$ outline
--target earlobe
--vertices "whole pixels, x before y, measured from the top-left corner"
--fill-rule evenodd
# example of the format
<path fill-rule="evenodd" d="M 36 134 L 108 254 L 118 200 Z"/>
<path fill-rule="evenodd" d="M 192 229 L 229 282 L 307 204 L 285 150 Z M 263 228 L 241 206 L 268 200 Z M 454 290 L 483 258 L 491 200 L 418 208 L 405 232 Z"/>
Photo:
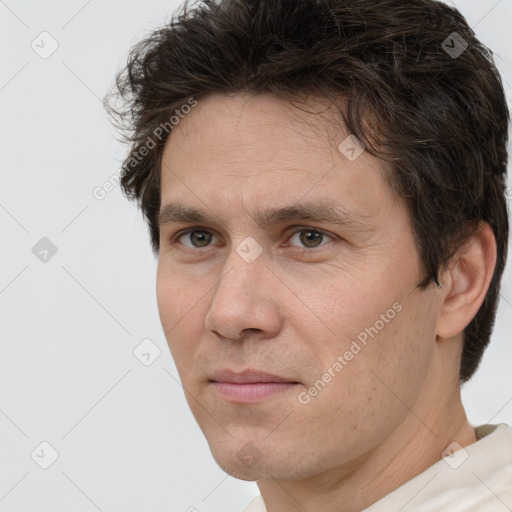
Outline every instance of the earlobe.
<path fill-rule="evenodd" d="M 487 222 L 482 221 L 476 231 L 457 252 L 452 258 L 443 278 L 443 286 L 438 292 L 444 294 L 437 325 L 437 335 L 441 338 L 450 338 L 462 332 L 475 316 L 484 300 L 495 269 L 497 253 L 495 235 Z"/>

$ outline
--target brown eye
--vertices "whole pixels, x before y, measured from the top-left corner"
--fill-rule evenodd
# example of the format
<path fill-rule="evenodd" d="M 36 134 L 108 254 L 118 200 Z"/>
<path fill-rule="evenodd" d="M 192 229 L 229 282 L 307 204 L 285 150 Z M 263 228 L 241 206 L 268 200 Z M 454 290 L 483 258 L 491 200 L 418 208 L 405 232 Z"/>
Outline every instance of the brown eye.
<path fill-rule="evenodd" d="M 201 230 L 190 230 L 182 234 L 178 238 L 178 240 L 183 239 L 188 241 L 192 245 L 182 244 L 186 247 L 193 248 L 199 248 L 208 246 L 212 240 L 213 236 L 210 232 Z"/>
<path fill-rule="evenodd" d="M 326 238 L 333 238 L 321 231 L 314 229 L 303 229 L 298 231 L 292 236 L 290 240 L 299 235 L 299 240 L 303 247 L 310 248 L 315 248 L 325 244 L 320 243 Z"/>
<path fill-rule="evenodd" d="M 318 246 L 323 239 L 323 234 L 317 231 L 302 231 L 300 235 L 300 239 L 303 244 L 308 247 L 314 247 Z"/>

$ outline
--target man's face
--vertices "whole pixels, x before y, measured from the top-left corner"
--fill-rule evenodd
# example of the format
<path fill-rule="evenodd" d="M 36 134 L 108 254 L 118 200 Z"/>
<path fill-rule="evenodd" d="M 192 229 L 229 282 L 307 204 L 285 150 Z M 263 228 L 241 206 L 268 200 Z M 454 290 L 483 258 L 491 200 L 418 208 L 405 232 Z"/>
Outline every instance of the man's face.
<path fill-rule="evenodd" d="M 338 148 L 349 134 L 327 122 L 328 111 L 321 115 L 304 112 L 273 96 L 214 95 L 202 100 L 173 130 L 164 151 L 162 170 L 162 208 L 171 203 L 202 211 L 208 221 L 166 219 L 161 228 L 157 283 L 157 297 L 161 321 L 192 411 L 220 467 L 235 477 L 253 480 L 265 477 L 299 479 L 361 462 L 403 423 L 425 389 L 433 356 L 439 300 L 434 288 L 421 291 L 416 287 L 422 277 L 408 213 L 404 205 L 394 197 L 384 179 L 384 164 L 364 151 L 358 158 L 350 139 Z M 269 225 L 256 223 L 251 214 L 314 204 L 329 201 L 344 212 L 343 221 L 289 217 L 273 218 Z M 265 372 L 289 383 L 271 384 L 253 372 Z M 258 383 L 237 383 L 237 377 L 218 373 L 227 370 Z M 310 101 L 312 109 L 322 110 L 321 103 Z"/>

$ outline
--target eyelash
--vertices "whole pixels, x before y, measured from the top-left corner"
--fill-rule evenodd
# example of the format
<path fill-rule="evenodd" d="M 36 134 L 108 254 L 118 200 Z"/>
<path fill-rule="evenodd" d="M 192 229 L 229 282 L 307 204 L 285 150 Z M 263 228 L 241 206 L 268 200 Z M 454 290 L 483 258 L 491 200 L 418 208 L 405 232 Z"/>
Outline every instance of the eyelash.
<path fill-rule="evenodd" d="M 178 244 L 178 240 L 183 237 L 193 232 L 212 233 L 208 229 L 204 229 L 200 227 L 194 227 L 177 233 L 171 238 L 170 243 L 172 245 Z M 324 236 L 333 240 L 336 238 L 334 236 L 320 229 L 308 227 L 303 227 L 292 232 L 289 238 L 291 238 L 297 234 L 304 231 L 308 231 L 322 234 Z M 322 244 L 318 246 L 311 248 L 302 246 L 297 248 L 308 252 L 326 245 L 327 244 Z M 187 250 L 195 252 L 201 249 L 207 249 L 211 246 L 201 247 L 197 247 L 195 248 L 184 246 Z"/>

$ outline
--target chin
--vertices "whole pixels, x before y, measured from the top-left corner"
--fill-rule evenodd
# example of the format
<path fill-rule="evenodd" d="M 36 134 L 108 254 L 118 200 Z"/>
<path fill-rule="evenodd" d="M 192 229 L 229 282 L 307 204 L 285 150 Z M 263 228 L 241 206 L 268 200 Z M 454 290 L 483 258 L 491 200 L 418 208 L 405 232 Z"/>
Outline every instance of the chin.
<path fill-rule="evenodd" d="M 255 482 L 262 479 L 263 476 L 250 470 L 239 468 L 233 468 L 233 466 L 223 466 L 219 464 L 219 465 L 226 473 L 235 478 L 241 480 L 251 482 Z"/>
<path fill-rule="evenodd" d="M 233 445 L 228 448 L 224 447 L 210 447 L 213 456 L 219 467 L 232 477 L 242 480 L 249 481 L 255 481 L 263 479 L 295 479 L 301 477 L 301 469 L 298 461 L 293 458 L 292 454 L 284 454 L 271 450 L 267 453 L 263 453 L 256 448 L 254 444 L 249 441 L 238 450 L 234 450 Z"/>
<path fill-rule="evenodd" d="M 264 473 L 260 464 L 255 464 L 249 467 L 243 464 L 236 456 L 229 456 L 225 453 L 219 456 L 218 454 L 213 453 L 214 458 L 219 467 L 228 474 L 233 477 L 241 480 L 250 481 L 255 481 L 262 478 Z"/>

